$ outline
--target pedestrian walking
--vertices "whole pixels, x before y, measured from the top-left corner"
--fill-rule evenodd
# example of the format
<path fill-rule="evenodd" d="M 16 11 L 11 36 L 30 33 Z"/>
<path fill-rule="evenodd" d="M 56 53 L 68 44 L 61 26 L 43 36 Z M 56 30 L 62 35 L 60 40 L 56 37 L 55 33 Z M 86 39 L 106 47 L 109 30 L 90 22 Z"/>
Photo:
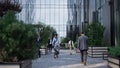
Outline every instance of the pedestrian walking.
<path fill-rule="evenodd" d="M 87 58 L 87 54 L 88 46 L 89 41 L 87 36 L 85 36 L 84 32 L 81 32 L 81 36 L 79 36 L 78 41 L 78 47 L 80 51 L 81 55 L 81 63 L 84 63 L 82 64 L 86 65 Z"/>
<path fill-rule="evenodd" d="M 52 44 L 54 48 L 54 58 L 58 58 L 60 47 L 60 42 L 58 38 L 58 35 L 56 33 L 53 39 Z"/>
<path fill-rule="evenodd" d="M 48 49 L 51 54 L 52 52 L 52 41 L 51 37 L 48 41 Z"/>
<path fill-rule="evenodd" d="M 74 44 L 72 40 L 71 40 L 67 43 L 69 44 L 70 54 L 71 56 L 73 54 L 74 46 Z"/>
<path fill-rule="evenodd" d="M 37 43 L 38 51 L 38 57 L 40 58 L 41 57 L 41 53 L 40 49 L 41 47 L 40 46 L 40 42 L 41 40 L 40 35 L 37 39 Z"/>

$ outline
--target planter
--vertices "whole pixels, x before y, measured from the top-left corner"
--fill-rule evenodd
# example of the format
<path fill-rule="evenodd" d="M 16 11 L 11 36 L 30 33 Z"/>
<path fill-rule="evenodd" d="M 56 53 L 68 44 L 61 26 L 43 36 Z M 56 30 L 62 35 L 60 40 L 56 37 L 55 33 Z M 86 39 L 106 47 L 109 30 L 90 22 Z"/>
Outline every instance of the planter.
<path fill-rule="evenodd" d="M 48 52 L 47 48 L 41 48 L 40 51 L 42 55 L 46 55 Z"/>
<path fill-rule="evenodd" d="M 1 62 L 0 64 L 0 68 L 32 68 L 32 60 L 25 60 L 27 61 L 17 62 Z"/>
<path fill-rule="evenodd" d="M 101 58 L 104 57 L 102 56 L 107 57 L 108 47 L 89 47 L 88 52 L 88 56 L 94 58 Z M 103 56 L 103 54 L 104 54 L 104 55 Z"/>
<path fill-rule="evenodd" d="M 112 68 L 120 68 L 120 58 L 116 58 L 114 57 L 108 56 L 108 66 Z"/>

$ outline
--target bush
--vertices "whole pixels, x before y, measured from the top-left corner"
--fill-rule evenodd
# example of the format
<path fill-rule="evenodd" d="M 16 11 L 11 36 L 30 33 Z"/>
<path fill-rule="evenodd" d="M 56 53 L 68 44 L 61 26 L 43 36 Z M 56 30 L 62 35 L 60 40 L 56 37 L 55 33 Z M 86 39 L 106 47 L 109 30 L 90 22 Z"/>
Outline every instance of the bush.
<path fill-rule="evenodd" d="M 109 54 L 113 57 L 115 57 L 120 58 L 120 47 L 118 46 L 116 47 L 110 47 L 109 50 Z"/>
<path fill-rule="evenodd" d="M 75 48 L 78 48 L 78 42 L 75 42 L 74 44 Z"/>
<path fill-rule="evenodd" d="M 103 35 L 105 28 L 105 27 L 100 24 L 102 23 L 90 23 L 92 24 L 88 25 L 88 28 L 86 30 L 86 34 L 89 38 L 90 42 L 90 46 L 102 46 L 103 40 Z"/>
<path fill-rule="evenodd" d="M 76 40 L 74 44 L 75 48 L 78 48 L 78 38 L 79 36 L 77 34 L 76 39 Z"/>
<path fill-rule="evenodd" d="M 49 37 L 50 38 L 52 38 L 52 33 L 53 35 L 55 31 L 56 33 L 56 30 L 50 26 L 47 25 L 42 28 L 44 28 L 42 34 L 42 45 L 44 45 L 48 44 Z"/>
<path fill-rule="evenodd" d="M 6 14 L 6 15 L 1 18 L 0 19 L 0 45 L 1 43 L 0 50 L 1 48 L 0 58 L 1 62 L 13 62 L 20 61 L 28 59 L 32 59 L 36 57 L 37 56 L 37 52 L 36 39 L 37 35 L 34 27 L 30 24 L 26 24 L 21 21 L 19 21 L 17 20 L 14 12 L 10 11 L 10 12 Z"/>
<path fill-rule="evenodd" d="M 63 38 L 62 37 L 61 43 L 68 43 L 70 39 L 67 37 Z"/>

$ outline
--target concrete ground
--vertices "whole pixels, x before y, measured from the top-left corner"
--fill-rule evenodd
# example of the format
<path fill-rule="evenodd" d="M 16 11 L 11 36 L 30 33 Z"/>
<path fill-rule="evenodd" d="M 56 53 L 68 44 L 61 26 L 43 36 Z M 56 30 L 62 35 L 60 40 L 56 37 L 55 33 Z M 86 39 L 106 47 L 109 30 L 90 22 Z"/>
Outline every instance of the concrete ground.
<path fill-rule="evenodd" d="M 60 53 L 59 58 L 55 59 L 53 58 L 53 54 L 42 55 L 41 58 L 40 58 L 33 60 L 32 68 L 108 68 L 107 65 L 107 61 L 102 59 L 103 58 L 94 58 L 88 57 L 87 60 L 87 64 L 85 67 L 84 65 L 80 63 L 80 54 L 79 53 L 75 53 L 71 55 L 69 54 L 69 50 L 60 50 Z"/>

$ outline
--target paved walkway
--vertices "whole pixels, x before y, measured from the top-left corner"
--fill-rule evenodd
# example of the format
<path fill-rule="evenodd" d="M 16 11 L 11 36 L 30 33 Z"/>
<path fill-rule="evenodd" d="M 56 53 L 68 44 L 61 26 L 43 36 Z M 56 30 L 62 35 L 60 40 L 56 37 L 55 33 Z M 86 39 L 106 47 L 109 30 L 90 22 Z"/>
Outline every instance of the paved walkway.
<path fill-rule="evenodd" d="M 84 65 L 80 63 L 80 54 L 79 53 L 75 53 L 72 55 L 69 54 L 69 50 L 62 50 L 61 49 L 60 54 L 58 59 L 54 59 L 53 56 L 53 54 L 42 55 L 42 57 L 35 60 L 33 60 L 33 63 L 32 68 L 108 68 L 107 65 L 107 61 L 106 60 L 102 60 L 102 58 L 92 58 L 88 57 L 87 61 L 87 65 L 85 67 Z"/>

